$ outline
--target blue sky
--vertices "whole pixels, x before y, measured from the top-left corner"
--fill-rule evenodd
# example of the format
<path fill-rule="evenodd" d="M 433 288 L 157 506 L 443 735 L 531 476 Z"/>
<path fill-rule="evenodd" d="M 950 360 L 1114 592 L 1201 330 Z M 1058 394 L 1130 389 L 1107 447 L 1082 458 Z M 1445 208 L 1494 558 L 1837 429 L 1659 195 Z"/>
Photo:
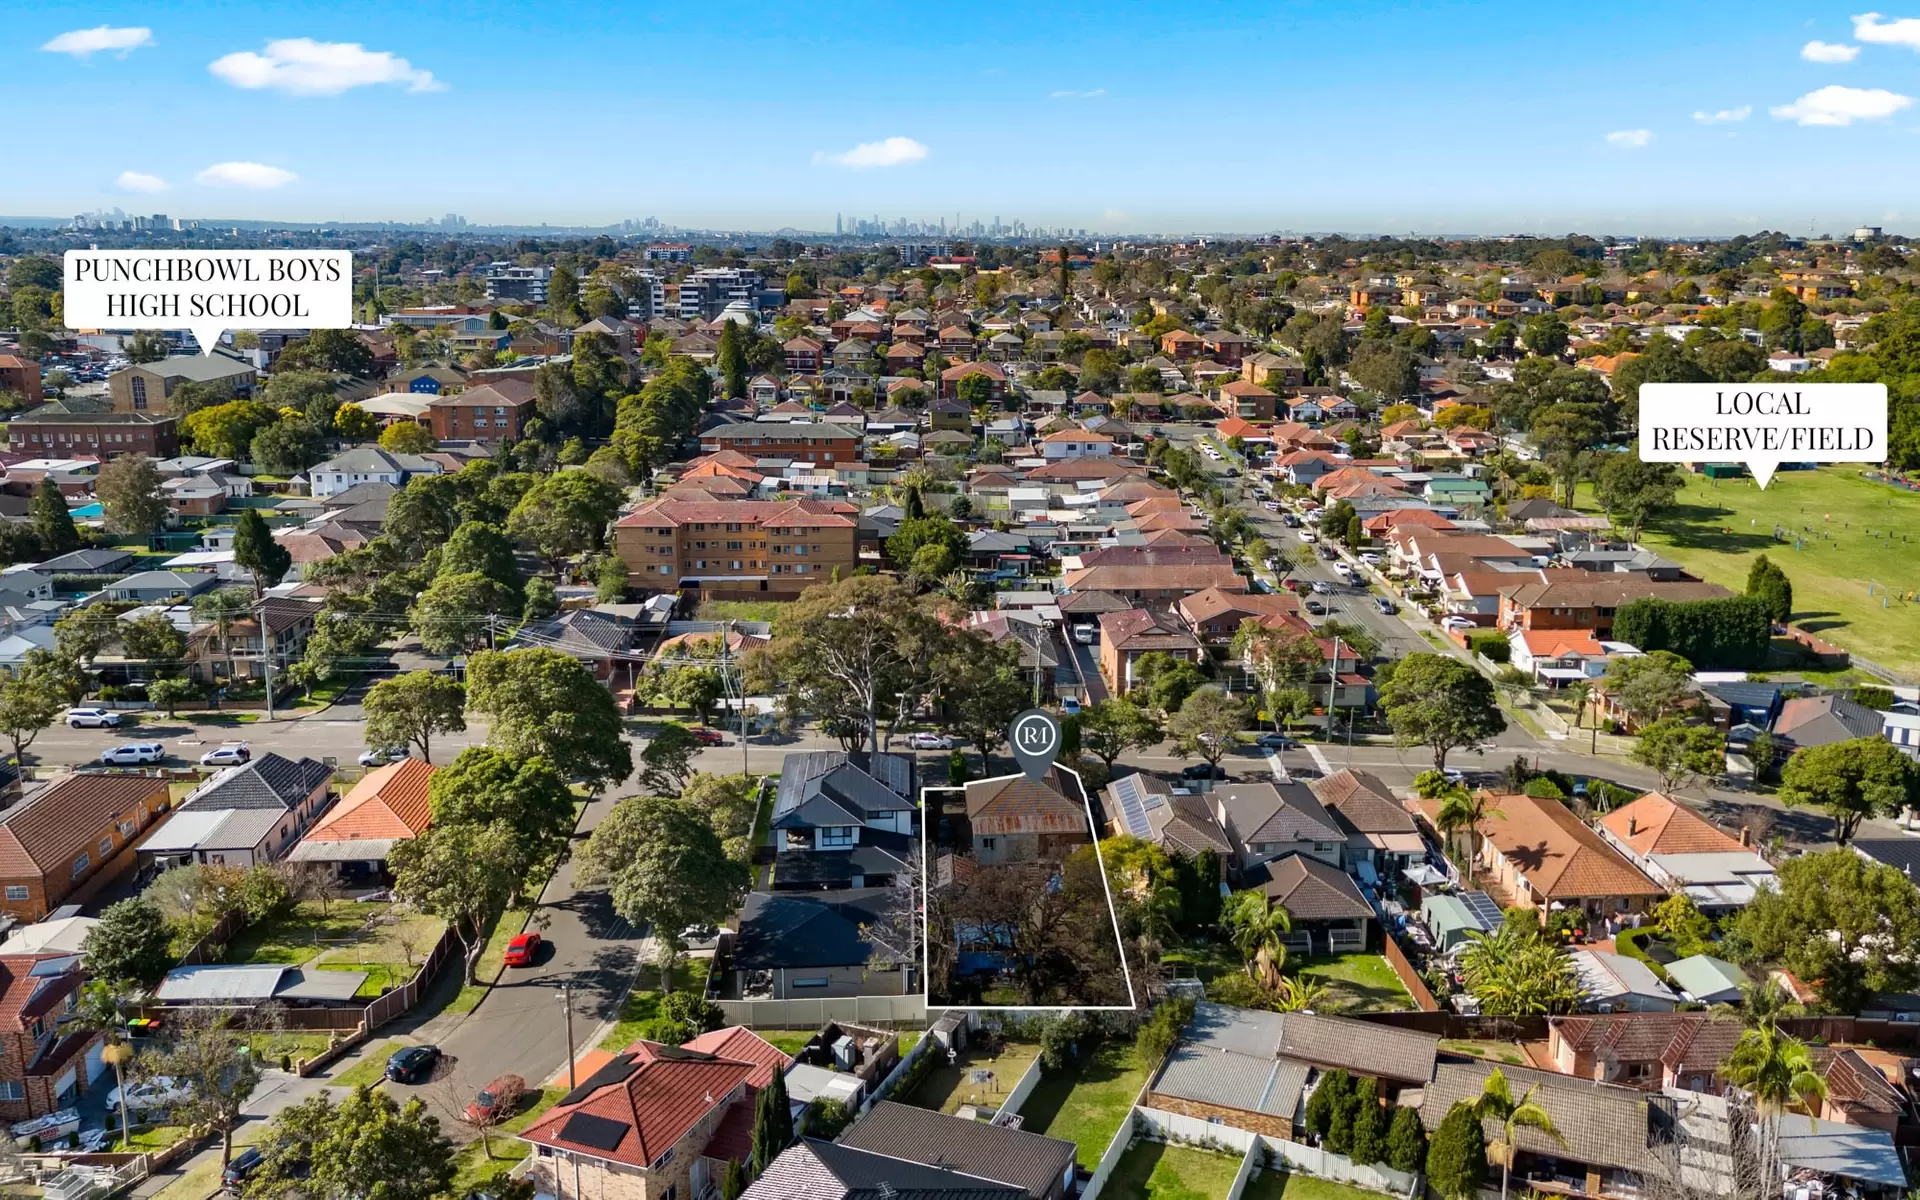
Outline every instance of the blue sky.
<path fill-rule="evenodd" d="M 1111 232 L 1266 231 L 1726 233 L 1768 227 L 1803 232 L 1872 223 L 1920 233 L 1920 3 L 1884 14 L 1766 2 L 1604 5 L 1044 3 L 629 6 L 207 3 L 33 4 L 0 0 L 0 108 L 16 131 L 0 181 L 0 214 L 58 216 L 108 207 L 202 217 L 415 220 L 455 210 L 476 222 L 600 223 L 647 215 L 702 228 L 831 228 L 834 214 L 1020 219 Z"/>

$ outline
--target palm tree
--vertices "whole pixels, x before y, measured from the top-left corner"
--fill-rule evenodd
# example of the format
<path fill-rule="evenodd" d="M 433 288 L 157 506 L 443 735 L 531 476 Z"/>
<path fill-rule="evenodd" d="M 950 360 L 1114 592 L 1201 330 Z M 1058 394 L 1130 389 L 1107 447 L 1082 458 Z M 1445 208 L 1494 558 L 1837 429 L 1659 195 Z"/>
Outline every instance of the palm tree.
<path fill-rule="evenodd" d="M 124 1068 L 133 1058 L 133 1048 L 126 1034 L 126 1025 L 122 1006 L 127 997 L 104 979 L 88 983 L 82 990 L 75 1009 L 75 1021 L 83 1028 L 100 1033 L 103 1043 L 101 1059 L 113 1067 L 120 1101 L 120 1134 L 123 1145 L 132 1146 Z"/>
<path fill-rule="evenodd" d="M 1248 976 L 1273 987 L 1277 985 L 1286 954 L 1285 936 L 1291 932 L 1291 918 L 1284 906 L 1274 903 L 1262 892 L 1250 890 L 1237 893 L 1229 898 L 1222 915 L 1222 923 L 1228 930 L 1233 944 L 1243 955 Z"/>
<path fill-rule="evenodd" d="M 1459 829 L 1467 832 L 1467 868 L 1462 874 L 1471 877 L 1473 863 L 1477 861 L 1478 827 L 1485 819 L 1504 818 L 1505 813 L 1492 804 L 1492 796 L 1484 792 L 1477 792 L 1459 781 L 1448 779 L 1440 770 L 1429 770 L 1420 773 L 1414 780 L 1414 791 L 1424 799 L 1440 801 L 1435 822 L 1451 847 L 1453 836 Z"/>
<path fill-rule="evenodd" d="M 1785 992 L 1770 980 L 1756 982 L 1750 980 L 1740 984 L 1741 1000 L 1737 1003 L 1721 1002 L 1710 1007 L 1709 1014 L 1714 1018 L 1724 1020 L 1738 1020 L 1750 1030 L 1783 1017 L 1797 1017 L 1805 1014 L 1804 1006 L 1790 999 Z"/>
<path fill-rule="evenodd" d="M 1491 1118 L 1500 1125 L 1499 1150 L 1502 1168 L 1501 1200 L 1507 1198 L 1511 1168 L 1516 1152 L 1515 1139 L 1518 1129 L 1531 1127 L 1563 1147 L 1565 1143 L 1547 1110 L 1533 1099 L 1537 1087 L 1531 1085 L 1516 1101 L 1502 1071 L 1496 1066 L 1484 1082 L 1482 1093 L 1472 1105 L 1474 1113 L 1483 1121 Z"/>
<path fill-rule="evenodd" d="M 252 598 L 244 588 L 224 588 L 204 593 L 194 599 L 192 606 L 193 614 L 198 619 L 210 622 L 214 627 L 228 661 L 228 678 L 233 674 L 232 646 L 230 640 L 231 629 L 236 622 L 252 615 Z"/>
<path fill-rule="evenodd" d="M 1742 1034 L 1720 1071 L 1729 1084 L 1748 1094 L 1763 1121 L 1763 1178 L 1770 1178 L 1777 1147 L 1779 1117 L 1796 1103 L 1807 1109 L 1810 1116 L 1816 1116 L 1828 1089 L 1825 1081 L 1819 1074 L 1804 1042 L 1780 1031 L 1770 1015 Z"/>
<path fill-rule="evenodd" d="M 1279 980 L 1274 996 L 1273 1009 L 1280 1012 L 1297 1012 L 1310 1010 L 1321 1002 L 1331 990 L 1327 984 L 1298 977 L 1286 977 Z"/>

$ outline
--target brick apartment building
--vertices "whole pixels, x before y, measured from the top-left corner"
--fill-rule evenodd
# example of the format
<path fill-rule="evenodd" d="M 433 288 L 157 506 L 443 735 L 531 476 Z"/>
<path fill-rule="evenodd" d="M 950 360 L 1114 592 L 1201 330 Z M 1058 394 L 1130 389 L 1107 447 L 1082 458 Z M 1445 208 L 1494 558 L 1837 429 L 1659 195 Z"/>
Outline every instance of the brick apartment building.
<path fill-rule="evenodd" d="M 107 381 L 114 411 L 167 413 L 172 411 L 167 400 L 181 384 L 190 382 L 214 388 L 230 398 L 246 397 L 252 395 L 258 374 L 250 363 L 222 350 L 206 355 L 176 355 L 154 362 L 127 367 L 112 374 Z"/>
<path fill-rule="evenodd" d="M 167 780 L 147 776 L 81 772 L 56 780 L 21 804 L 0 814 L 0 910 L 25 922 L 37 921 L 62 904 L 91 893 L 95 879 L 109 879 L 130 861 L 132 848 L 165 812 L 169 797 Z"/>
<path fill-rule="evenodd" d="M 88 1051 L 99 1041 L 99 1033 L 77 1027 L 68 1020 L 86 978 L 77 958 L 62 954 L 0 954 L 0 1121 L 15 1122 L 69 1107 L 90 1081 L 87 1072 L 97 1069 Z"/>
<path fill-rule="evenodd" d="M 735 422 L 708 429 L 699 434 L 702 453 L 709 454 L 732 450 L 756 459 L 779 458 L 820 465 L 851 464 L 859 461 L 861 433 L 847 427 L 821 422 L 790 422 L 776 421 Z"/>
<path fill-rule="evenodd" d="M 38 362 L 17 355 L 0 355 L 0 392 L 10 391 L 19 394 L 30 404 L 38 403 L 42 399 L 41 372 Z"/>
<path fill-rule="evenodd" d="M 158 459 L 176 458 L 180 451 L 176 419 L 170 416 L 147 412 L 90 412 L 73 410 L 56 401 L 19 416 L 7 426 L 9 442 L 14 451 L 39 457 L 58 458 L 93 456 L 108 459 L 128 454 L 139 454 Z"/>
<path fill-rule="evenodd" d="M 664 498 L 650 501 L 619 520 L 614 527 L 614 548 L 627 566 L 630 586 L 647 593 L 693 589 L 712 597 L 791 598 L 814 583 L 830 581 L 836 569 L 848 575 L 857 564 L 857 509 L 845 503 L 813 500 L 689 500 Z"/>
<path fill-rule="evenodd" d="M 534 388 L 530 382 L 516 379 L 503 379 L 495 382 L 469 388 L 453 395 L 437 397 L 428 403 L 427 415 L 431 430 L 438 441 L 470 441 L 482 444 L 493 444 L 521 439 L 527 421 L 535 412 Z"/>

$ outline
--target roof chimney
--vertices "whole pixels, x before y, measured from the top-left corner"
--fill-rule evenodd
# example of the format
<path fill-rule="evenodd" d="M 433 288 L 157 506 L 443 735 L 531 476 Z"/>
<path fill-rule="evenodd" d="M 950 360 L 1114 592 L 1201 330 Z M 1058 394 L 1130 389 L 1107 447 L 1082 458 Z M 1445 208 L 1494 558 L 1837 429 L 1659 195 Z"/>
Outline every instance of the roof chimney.
<path fill-rule="evenodd" d="M 1739 840 L 1741 845 L 1747 848 L 1751 848 L 1752 844 L 1752 831 L 1750 827 L 1742 826 L 1739 832 Z"/>
<path fill-rule="evenodd" d="M 1637 836 L 1637 815 L 1629 814 L 1629 837 Z"/>

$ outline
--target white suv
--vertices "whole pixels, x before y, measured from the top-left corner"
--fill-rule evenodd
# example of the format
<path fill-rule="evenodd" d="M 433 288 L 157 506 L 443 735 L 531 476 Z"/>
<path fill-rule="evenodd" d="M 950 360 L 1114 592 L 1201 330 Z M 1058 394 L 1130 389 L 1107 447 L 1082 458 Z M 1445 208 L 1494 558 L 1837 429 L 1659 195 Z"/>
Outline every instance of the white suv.
<path fill-rule="evenodd" d="M 910 734 L 908 740 L 910 748 L 918 750 L 950 750 L 955 746 L 952 738 L 938 733 L 922 731 Z"/>
<path fill-rule="evenodd" d="M 65 721 L 72 728 L 118 728 L 122 722 L 121 716 L 116 712 L 100 708 L 72 708 L 65 714 Z"/>
<path fill-rule="evenodd" d="M 250 760 L 250 750 L 246 743 L 228 743 L 202 754 L 200 761 L 201 765 L 216 766 L 227 766 L 243 764 Z"/>
<path fill-rule="evenodd" d="M 102 753 L 101 762 L 111 765 L 146 765 L 160 762 L 165 756 L 163 744 L 156 742 L 135 742 L 113 747 Z"/>

